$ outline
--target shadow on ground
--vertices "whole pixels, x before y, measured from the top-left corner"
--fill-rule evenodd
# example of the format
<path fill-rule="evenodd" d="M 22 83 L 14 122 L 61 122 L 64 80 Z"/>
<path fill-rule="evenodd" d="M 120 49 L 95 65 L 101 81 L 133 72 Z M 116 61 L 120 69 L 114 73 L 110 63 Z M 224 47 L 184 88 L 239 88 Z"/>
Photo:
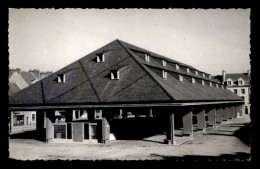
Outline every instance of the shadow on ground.
<path fill-rule="evenodd" d="M 185 160 L 183 161 L 250 161 L 250 154 L 246 153 L 238 153 L 234 154 L 223 154 L 219 156 L 209 156 L 191 155 L 187 155 L 182 157 L 172 156 L 168 156 L 155 154 L 151 154 L 152 157 L 158 157 L 162 159 L 163 160 L 168 160 L 181 161 Z"/>
<path fill-rule="evenodd" d="M 37 130 L 33 130 L 29 131 L 25 131 L 21 133 L 13 134 L 10 135 L 10 139 L 32 139 L 40 141 L 45 141 L 45 130 L 41 132 L 42 133 L 35 131 Z"/>
<path fill-rule="evenodd" d="M 230 131 L 220 131 L 217 133 L 207 133 L 207 135 L 211 135 L 228 136 L 234 136 L 241 140 L 245 145 L 250 146 L 250 137 L 251 139 L 250 132 L 250 124 L 248 123 L 244 124 L 239 124 L 233 125 L 231 124 L 223 126 L 226 127 L 240 127 L 239 129 L 234 132 Z M 224 132 L 226 133 L 223 133 Z"/>

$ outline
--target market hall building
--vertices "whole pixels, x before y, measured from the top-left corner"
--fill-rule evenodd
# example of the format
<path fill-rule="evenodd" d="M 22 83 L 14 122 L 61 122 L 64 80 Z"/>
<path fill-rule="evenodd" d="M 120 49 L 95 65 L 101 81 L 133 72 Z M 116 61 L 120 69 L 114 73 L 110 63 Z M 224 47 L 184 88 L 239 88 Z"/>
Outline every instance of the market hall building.
<path fill-rule="evenodd" d="M 119 40 L 115 40 L 95 51 L 63 68 L 43 79 L 22 90 L 9 98 L 9 112 L 18 110 L 23 111 L 36 111 L 37 120 L 36 125 L 36 130 L 43 138 L 47 142 L 97 142 L 104 143 L 108 142 L 113 138 L 120 139 L 120 133 L 126 136 L 133 132 L 133 135 L 143 128 L 147 129 L 143 133 L 143 134 L 162 129 L 167 132 L 165 140 L 168 144 L 175 144 L 175 129 L 178 128 L 182 130 L 182 135 L 192 137 L 194 128 L 194 120 L 197 125 L 196 129 L 205 131 L 207 126 L 215 127 L 217 123 L 235 118 L 238 114 L 242 115 L 243 111 L 242 106 L 244 102 L 241 98 L 230 91 L 223 84 L 212 78 L 210 74 L 200 71 L 191 66 L 154 53 Z M 138 119 L 158 119 L 149 121 L 149 125 L 143 121 L 136 127 Z M 122 125 L 127 126 L 125 129 Z"/>

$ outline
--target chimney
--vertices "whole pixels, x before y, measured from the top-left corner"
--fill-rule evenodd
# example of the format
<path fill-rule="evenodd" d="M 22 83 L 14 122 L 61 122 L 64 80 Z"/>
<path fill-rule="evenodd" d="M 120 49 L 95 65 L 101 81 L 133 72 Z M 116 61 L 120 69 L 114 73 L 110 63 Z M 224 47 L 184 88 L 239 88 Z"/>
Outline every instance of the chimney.
<path fill-rule="evenodd" d="M 247 76 L 250 76 L 250 70 L 248 68 L 247 72 Z"/>
<path fill-rule="evenodd" d="M 224 83 L 226 79 L 226 71 L 224 70 L 222 70 L 222 82 Z"/>

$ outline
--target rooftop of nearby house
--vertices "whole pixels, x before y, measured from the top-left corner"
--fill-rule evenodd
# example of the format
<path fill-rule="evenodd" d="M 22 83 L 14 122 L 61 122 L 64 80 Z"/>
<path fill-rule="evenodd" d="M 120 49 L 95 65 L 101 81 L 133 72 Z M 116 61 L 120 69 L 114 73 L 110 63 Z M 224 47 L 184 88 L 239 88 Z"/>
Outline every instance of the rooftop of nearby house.
<path fill-rule="evenodd" d="M 121 103 L 166 102 L 186 102 L 209 101 L 241 101 L 241 98 L 225 88 L 207 73 L 198 70 L 191 66 L 185 64 L 154 53 L 119 40 L 115 40 L 65 67 L 19 92 L 9 99 L 11 105 L 30 105 L 39 104 L 44 105 L 59 104 L 88 104 L 93 103 L 98 104 Z M 117 70 L 119 71 L 116 79 L 111 79 L 112 72 Z M 162 78 L 162 72 L 168 72 L 167 78 Z M 149 62 L 144 59 L 147 53 L 150 58 Z M 102 54 L 104 60 L 100 62 L 100 58 L 96 58 Z M 179 75 L 183 76 L 183 82 L 178 79 Z M 190 79 L 196 79 L 196 83 L 192 83 Z M 166 66 L 162 64 L 163 60 L 166 60 Z M 180 67 L 176 70 L 176 63 Z"/>
<path fill-rule="evenodd" d="M 224 74 L 225 78 L 224 84 L 227 85 L 227 80 L 231 80 L 232 82 L 232 86 L 241 86 L 241 85 L 238 84 L 239 79 L 240 80 L 244 80 L 242 81 L 244 82 L 242 86 L 249 86 L 250 86 L 251 77 L 249 69 L 248 72 L 244 73 L 225 73 L 225 71 L 223 72 L 225 75 Z M 215 78 L 222 82 L 223 75 L 218 75 L 213 78 Z"/>

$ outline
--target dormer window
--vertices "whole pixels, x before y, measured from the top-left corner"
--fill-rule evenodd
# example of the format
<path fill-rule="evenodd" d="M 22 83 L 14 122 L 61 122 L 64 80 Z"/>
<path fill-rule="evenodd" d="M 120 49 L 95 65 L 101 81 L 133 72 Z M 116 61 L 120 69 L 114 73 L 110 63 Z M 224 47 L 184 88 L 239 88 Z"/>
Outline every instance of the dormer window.
<path fill-rule="evenodd" d="M 238 85 L 241 86 L 244 84 L 243 78 L 242 80 L 241 77 L 238 81 Z"/>
<path fill-rule="evenodd" d="M 198 75 L 198 71 L 195 71 L 195 74 Z"/>
<path fill-rule="evenodd" d="M 146 61 L 150 61 L 150 56 L 147 54 L 145 54 L 145 59 Z"/>
<path fill-rule="evenodd" d="M 205 77 L 205 75 L 206 74 L 202 73 L 202 76 Z"/>
<path fill-rule="evenodd" d="M 65 80 L 65 74 L 58 74 L 58 83 L 65 83 L 66 78 Z"/>
<path fill-rule="evenodd" d="M 118 80 L 119 78 L 119 74 L 120 76 L 119 71 L 120 70 L 112 70 L 111 73 L 111 80 Z"/>
<path fill-rule="evenodd" d="M 230 79 L 227 80 L 227 85 L 230 86 L 232 86 L 232 80 Z"/>
<path fill-rule="evenodd" d="M 205 83 L 203 79 L 202 81 L 202 85 L 206 84 Z"/>
<path fill-rule="evenodd" d="M 167 71 L 163 70 L 162 73 L 164 79 L 167 79 Z"/>
<path fill-rule="evenodd" d="M 209 75 L 209 79 L 211 79 L 211 75 Z"/>
<path fill-rule="evenodd" d="M 209 82 L 210 86 L 212 86 L 212 82 Z"/>
<path fill-rule="evenodd" d="M 98 54 L 97 57 L 97 63 L 104 62 L 105 58 L 105 53 L 101 54 Z"/>
<path fill-rule="evenodd" d="M 181 75 L 179 75 L 179 81 L 183 81 L 183 76 Z"/>
<path fill-rule="evenodd" d="M 191 72 L 190 71 L 188 67 L 187 69 L 187 73 Z"/>
<path fill-rule="evenodd" d="M 194 85 L 195 81 L 195 78 L 193 76 L 192 78 L 192 82 Z"/>
<path fill-rule="evenodd" d="M 163 66 L 166 66 L 166 61 L 164 60 L 162 60 Z"/>
<path fill-rule="evenodd" d="M 179 70 L 179 66 L 180 65 L 176 64 L 176 69 Z"/>

